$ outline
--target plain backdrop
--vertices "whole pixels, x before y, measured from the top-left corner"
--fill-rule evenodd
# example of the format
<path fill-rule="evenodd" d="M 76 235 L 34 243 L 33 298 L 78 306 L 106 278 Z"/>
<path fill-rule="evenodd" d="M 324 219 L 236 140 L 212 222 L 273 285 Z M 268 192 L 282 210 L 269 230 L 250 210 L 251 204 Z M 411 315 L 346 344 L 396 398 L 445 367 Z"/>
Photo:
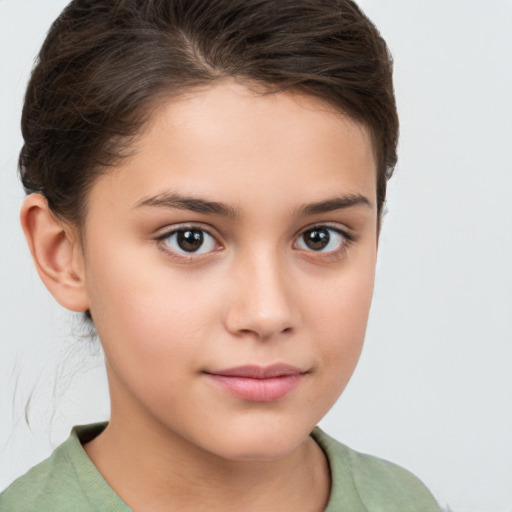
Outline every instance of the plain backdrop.
<path fill-rule="evenodd" d="M 360 0 L 360 5 L 378 26 L 394 54 L 396 90 L 401 122 L 399 164 L 390 186 L 387 214 L 382 234 L 374 301 L 363 355 L 350 385 L 322 425 L 329 433 L 354 448 L 387 458 L 410 469 L 426 482 L 440 502 L 456 512 L 512 512 L 512 1 L 504 0 Z M 108 399 L 101 355 L 80 331 L 80 321 L 59 307 L 44 289 L 32 266 L 17 218 L 23 195 L 16 173 L 17 154 L 21 145 L 19 122 L 23 92 L 33 60 L 49 25 L 67 2 L 61 0 L 0 0 L 0 471 L 0 489 L 50 453 L 69 433 L 71 425 L 108 419 Z"/>

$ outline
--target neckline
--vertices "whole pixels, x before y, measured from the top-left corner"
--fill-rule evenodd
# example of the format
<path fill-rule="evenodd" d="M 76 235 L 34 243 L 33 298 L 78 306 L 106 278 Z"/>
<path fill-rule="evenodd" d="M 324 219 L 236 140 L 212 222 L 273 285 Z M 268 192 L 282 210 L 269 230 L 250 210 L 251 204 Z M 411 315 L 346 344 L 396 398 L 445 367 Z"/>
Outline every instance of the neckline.
<path fill-rule="evenodd" d="M 108 483 L 84 450 L 83 445 L 98 436 L 107 426 L 109 422 L 102 422 L 84 425 L 75 426 L 72 430 L 70 437 L 66 443 L 69 452 L 67 457 L 73 465 L 78 476 L 82 492 L 86 495 L 88 500 L 98 511 L 107 512 L 133 511 L 122 499 Z M 338 512 L 341 503 L 361 503 L 355 485 L 341 486 L 340 484 L 350 472 L 344 467 L 346 463 L 340 465 L 339 458 L 334 455 L 342 445 L 329 436 L 317 426 L 313 430 L 310 435 L 321 449 L 327 459 L 331 481 L 329 497 L 324 512 Z M 366 508 L 356 508 L 353 512 L 366 512 Z M 351 476 L 349 481 L 353 484 Z"/>

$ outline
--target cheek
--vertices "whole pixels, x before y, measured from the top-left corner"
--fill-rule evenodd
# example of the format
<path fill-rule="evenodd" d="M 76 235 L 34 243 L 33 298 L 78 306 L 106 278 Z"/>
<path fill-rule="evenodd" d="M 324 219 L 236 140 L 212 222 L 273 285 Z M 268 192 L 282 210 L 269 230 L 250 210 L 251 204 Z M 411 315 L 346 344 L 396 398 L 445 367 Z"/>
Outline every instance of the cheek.
<path fill-rule="evenodd" d="M 139 368 L 138 373 L 150 376 L 164 374 L 168 380 L 176 379 L 180 373 L 171 371 L 173 366 L 187 367 L 193 364 L 193 354 L 200 350 L 200 342 L 206 338 L 212 327 L 212 319 L 218 316 L 215 305 L 219 302 L 213 296 L 213 289 L 201 286 L 201 279 L 189 273 L 179 273 L 161 264 L 157 264 L 149 258 L 136 258 L 136 252 L 132 252 L 130 257 L 102 258 L 103 265 L 90 265 L 88 278 L 92 315 L 109 363 L 120 371 L 124 368 Z"/>
<path fill-rule="evenodd" d="M 309 321 L 315 331 L 314 338 L 322 355 L 322 366 L 326 375 L 334 387 L 343 389 L 353 372 L 362 350 L 373 292 L 375 261 L 371 254 L 366 258 L 361 258 L 351 270 L 340 274 L 337 279 L 331 279 L 317 296 L 311 301 Z"/>

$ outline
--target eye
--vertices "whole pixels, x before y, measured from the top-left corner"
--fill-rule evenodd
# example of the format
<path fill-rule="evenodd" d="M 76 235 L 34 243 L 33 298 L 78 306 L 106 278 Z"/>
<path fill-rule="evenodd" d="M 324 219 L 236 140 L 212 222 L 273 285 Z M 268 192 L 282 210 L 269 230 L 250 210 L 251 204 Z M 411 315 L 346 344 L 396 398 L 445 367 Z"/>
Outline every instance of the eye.
<path fill-rule="evenodd" d="M 158 238 L 173 252 L 183 255 L 204 254 L 216 250 L 219 246 L 219 245 L 213 236 L 203 229 L 197 228 L 179 228 L 165 234 Z"/>
<path fill-rule="evenodd" d="M 318 226 L 307 230 L 300 235 L 295 245 L 299 249 L 318 252 L 335 252 L 342 249 L 345 244 L 349 241 L 349 237 L 339 230 L 330 227 L 322 226 Z"/>

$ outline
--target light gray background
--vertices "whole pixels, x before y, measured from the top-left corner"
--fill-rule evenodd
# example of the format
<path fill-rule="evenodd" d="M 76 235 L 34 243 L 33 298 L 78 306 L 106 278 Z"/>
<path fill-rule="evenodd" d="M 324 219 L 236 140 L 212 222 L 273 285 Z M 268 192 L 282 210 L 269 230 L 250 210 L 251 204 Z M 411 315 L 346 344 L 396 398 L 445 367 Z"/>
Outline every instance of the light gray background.
<path fill-rule="evenodd" d="M 388 212 L 382 234 L 375 295 L 366 344 L 360 364 L 343 397 L 322 424 L 328 432 L 354 448 L 388 458 L 412 470 L 425 481 L 441 502 L 457 512 L 512 512 L 512 34 L 512 2 L 508 0 L 360 0 L 360 4 L 380 28 L 395 57 L 397 95 L 401 119 L 400 164 L 390 186 Z M 49 25 L 66 2 L 61 0 L 0 0 L 0 489 L 46 455 L 67 436 L 72 425 L 108 418 L 108 399 L 100 355 L 90 355 L 88 342 L 74 341 L 79 333 L 78 322 L 51 299 L 33 270 L 17 218 L 23 195 L 16 177 L 16 161 L 21 142 L 19 119 L 23 92 L 32 61 Z M 24 421 L 24 405 L 30 397 L 31 431 Z"/>

